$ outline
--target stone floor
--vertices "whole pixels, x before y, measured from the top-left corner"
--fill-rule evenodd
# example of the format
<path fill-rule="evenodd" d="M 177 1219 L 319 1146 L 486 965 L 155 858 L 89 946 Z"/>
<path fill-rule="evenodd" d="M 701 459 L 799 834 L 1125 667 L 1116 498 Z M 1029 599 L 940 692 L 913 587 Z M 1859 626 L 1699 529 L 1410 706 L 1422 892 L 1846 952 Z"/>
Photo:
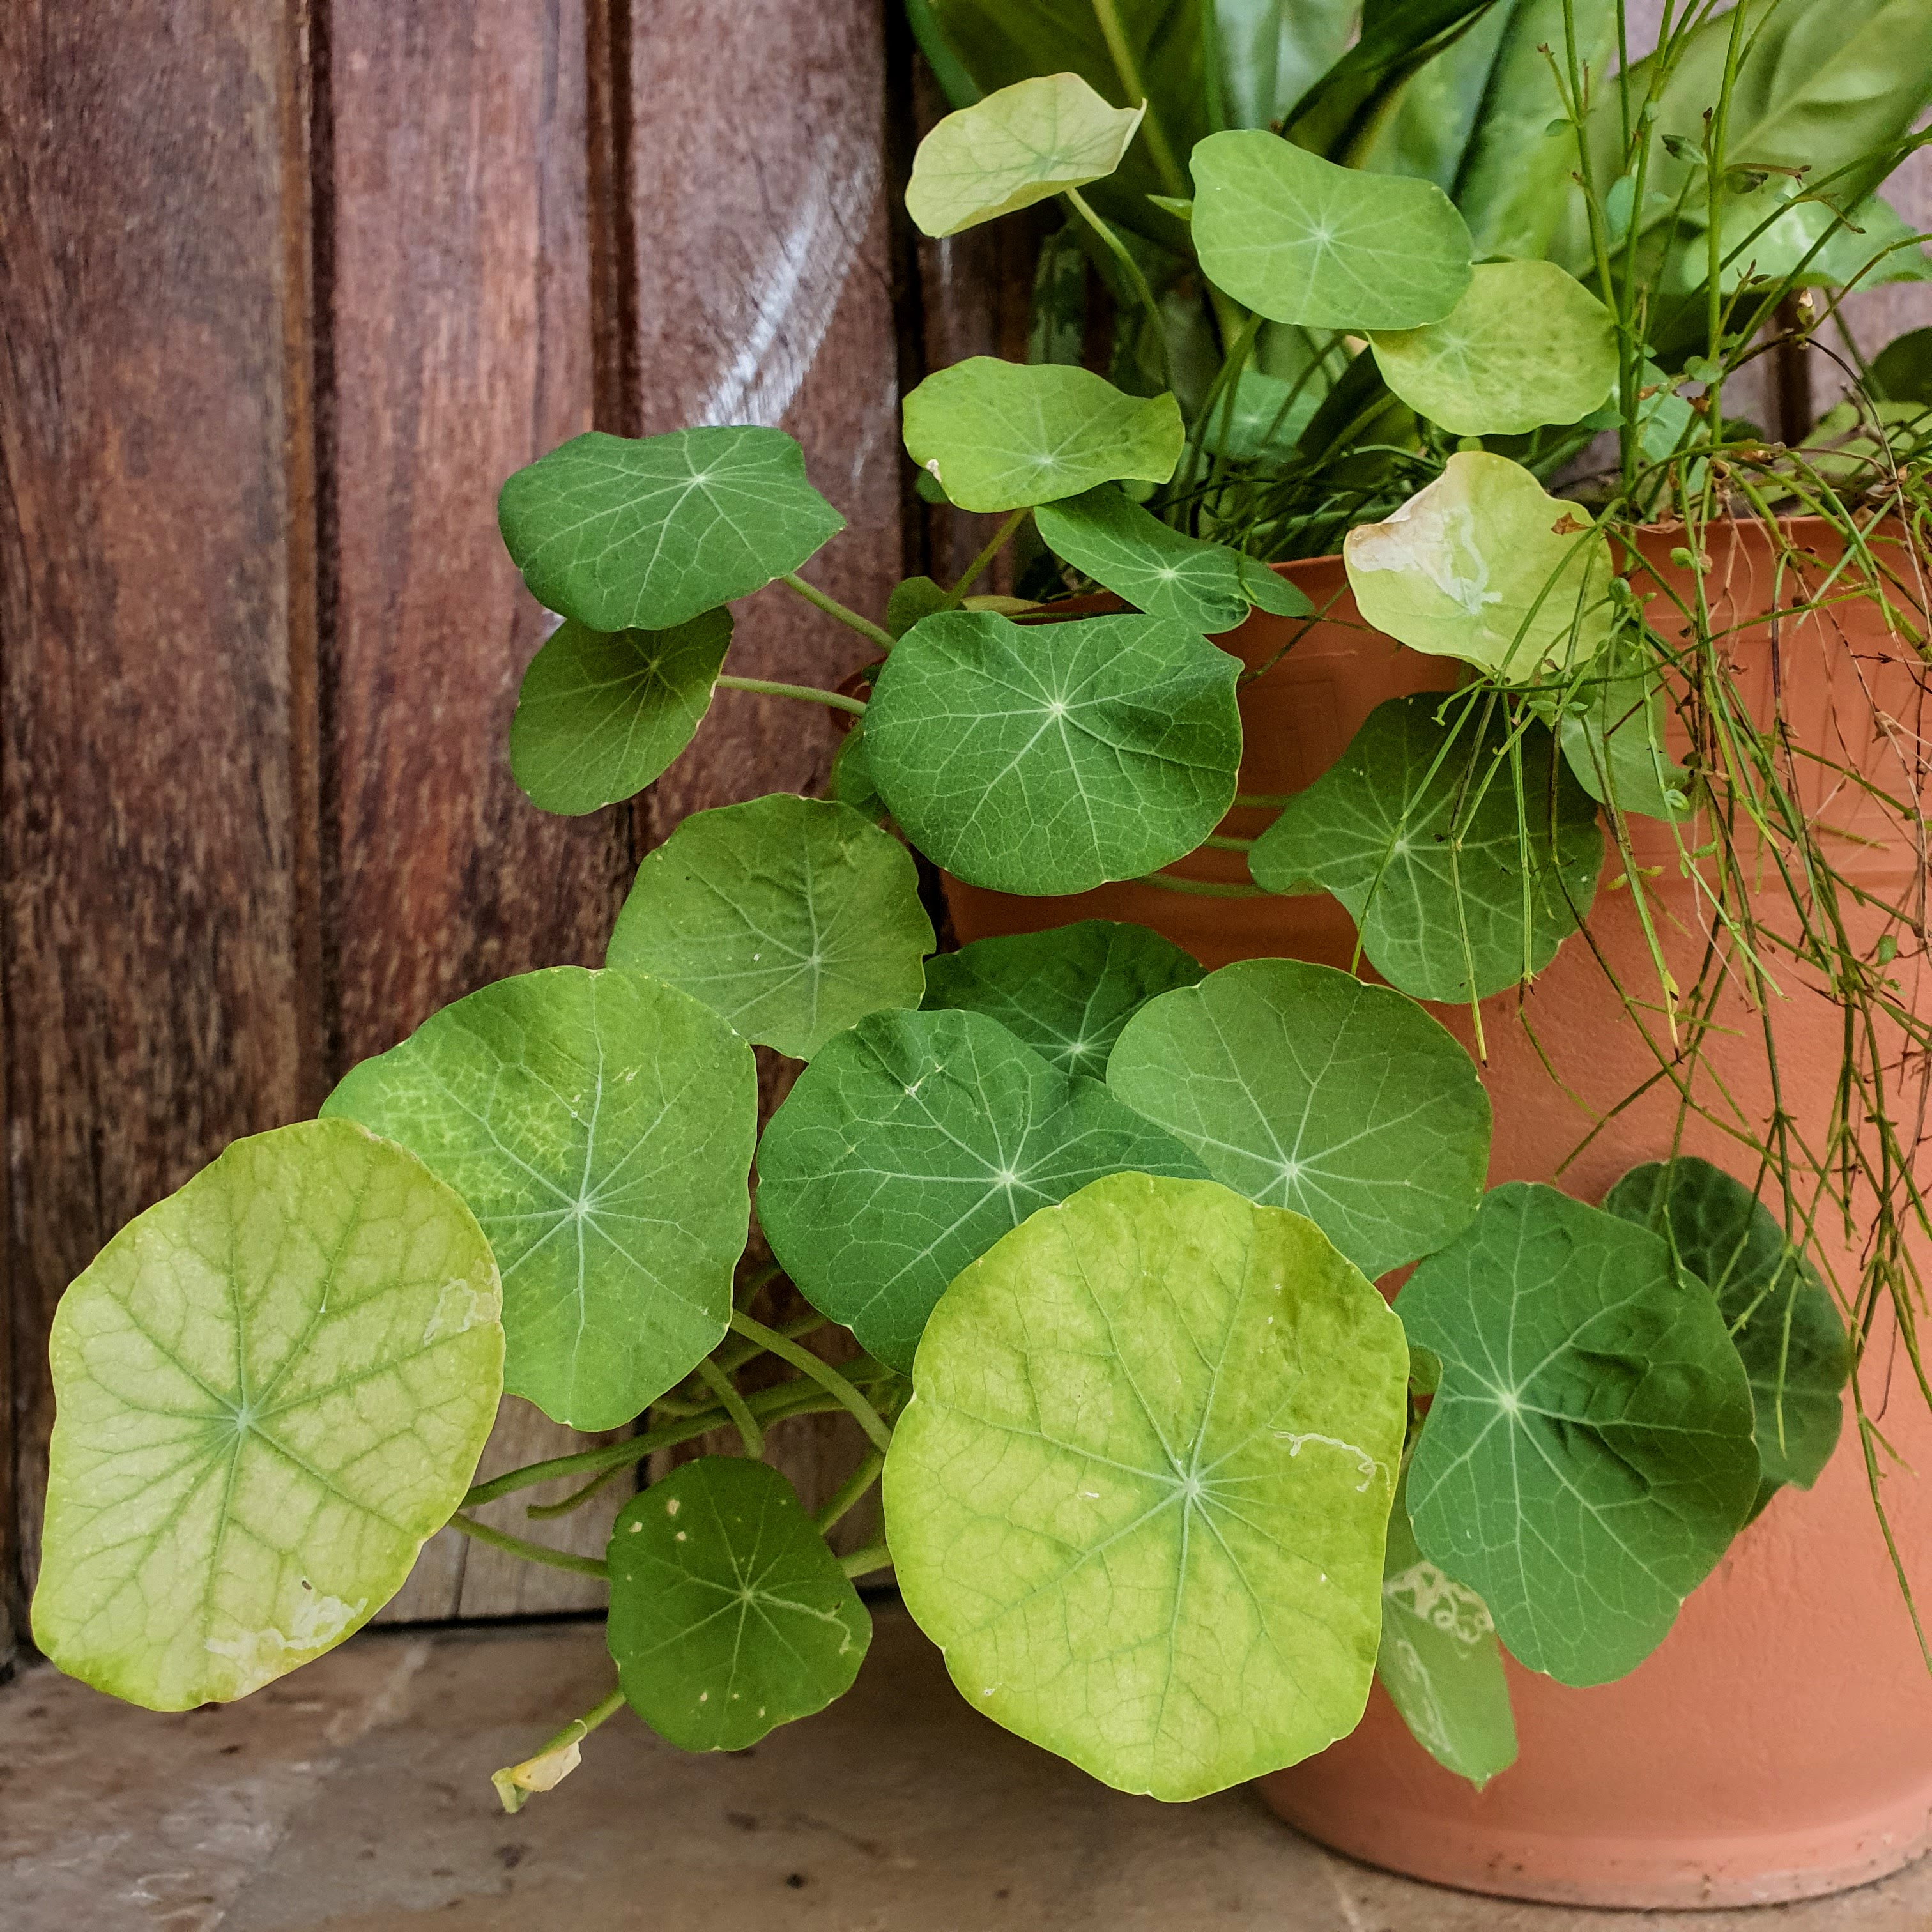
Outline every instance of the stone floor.
<path fill-rule="evenodd" d="M 684 1757 L 622 1712 L 590 1741 L 578 1773 L 513 1818 L 500 1813 L 488 1780 L 491 1769 L 528 1754 L 566 1714 L 593 1703 L 610 1681 L 599 1628 L 584 1624 L 367 1636 L 242 1704 L 164 1717 L 131 1711 L 37 1666 L 0 1691 L 0 1927 L 8 1932 L 1026 1932 L 1039 1927 L 1142 1932 L 1213 1926 L 1234 1932 L 1928 1932 L 1932 1927 L 1932 1863 L 1836 1901 L 1745 1912 L 1646 1916 L 1516 1906 L 1410 1884 L 1330 1856 L 1278 1824 L 1242 1791 L 1180 1808 L 1114 1794 L 978 1718 L 952 1694 L 937 1657 L 899 1612 L 886 1608 L 857 1689 L 830 1712 L 733 1756 Z"/>

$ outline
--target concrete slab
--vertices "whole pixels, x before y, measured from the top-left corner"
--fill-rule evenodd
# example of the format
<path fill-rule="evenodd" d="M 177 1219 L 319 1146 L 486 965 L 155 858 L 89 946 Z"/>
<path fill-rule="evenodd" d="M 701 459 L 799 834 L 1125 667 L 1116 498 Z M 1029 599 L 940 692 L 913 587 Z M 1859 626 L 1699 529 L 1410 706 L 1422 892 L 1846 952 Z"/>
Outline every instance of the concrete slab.
<path fill-rule="evenodd" d="M 580 1772 L 512 1819 L 496 1808 L 488 1772 L 530 1753 L 563 1714 L 596 1702 L 611 1681 L 596 1625 L 370 1635 L 244 1704 L 166 1718 L 130 1711 L 38 1667 L 0 1694 L 0 1927 L 16 1932 L 525 1932 L 560 1926 L 601 1932 L 1028 1932 L 1036 1927 L 1126 1932 L 1204 1927 L 1238 1932 L 1932 1932 L 1932 1864 L 1838 1900 L 1742 1913 L 1640 1916 L 1515 1906 L 1423 1887 L 1337 1860 L 1282 1827 L 1243 1792 L 1178 1808 L 1114 1794 L 990 1724 L 953 1695 L 938 1658 L 900 1612 L 884 1608 L 860 1684 L 838 1706 L 740 1754 L 688 1758 L 622 1713 L 589 1742 Z"/>

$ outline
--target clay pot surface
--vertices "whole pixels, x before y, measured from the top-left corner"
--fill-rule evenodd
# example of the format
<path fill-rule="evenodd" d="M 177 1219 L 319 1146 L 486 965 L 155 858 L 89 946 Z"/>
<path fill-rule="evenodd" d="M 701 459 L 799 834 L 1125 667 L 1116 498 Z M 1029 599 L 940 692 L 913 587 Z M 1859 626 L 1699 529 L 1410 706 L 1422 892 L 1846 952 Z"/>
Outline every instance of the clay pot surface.
<path fill-rule="evenodd" d="M 1690 1599 L 1662 1647 L 1623 1681 L 1578 1690 L 1510 1664 L 1520 1758 L 1480 1794 L 1426 1756 L 1377 1686 L 1360 1727 L 1321 1755 L 1262 1781 L 1280 1815 L 1327 1844 L 1375 1864 L 1474 1891 L 1580 1905 L 1693 1908 L 1803 1898 L 1876 1879 L 1932 1847 L 1932 1686 L 1880 1532 L 1850 1405 L 1839 1451 L 1813 1492 L 1782 1491 Z M 1666 1086 L 1625 1109 L 1571 1160 L 1589 1126 L 1655 1067 L 1588 946 L 1573 938 L 1529 993 L 1485 1001 L 1486 1081 L 1496 1110 L 1490 1181 L 1547 1180 L 1593 1203 L 1630 1166 L 1669 1154 L 1677 1112 Z M 1755 620 L 1797 586 L 1778 579 L 1763 530 L 1713 529 L 1706 591 L 1742 688 L 1760 725 L 1781 713 L 1814 747 L 1907 796 L 1924 778 L 1910 768 L 1918 734 L 1932 735 L 1921 666 L 1863 600 L 1775 626 Z M 1264 673 L 1243 687 L 1244 793 L 1290 793 L 1326 770 L 1378 702 L 1456 682 L 1457 667 L 1404 650 L 1361 625 L 1337 558 L 1283 566 L 1326 614 L 1317 622 L 1257 616 L 1221 644 Z M 950 881 L 953 922 L 962 940 L 1101 916 L 1145 922 L 1213 965 L 1274 954 L 1349 965 L 1353 922 L 1328 898 L 1192 897 L 1129 883 L 1064 899 L 1013 898 Z M 1916 1596 L 1932 1622 L 1932 1420 L 1884 1323 L 1861 1370 L 1864 1406 L 1908 1468 L 1886 1465 L 1882 1495 Z M 1785 1101 L 1816 1144 L 1839 1067 L 1843 1013 L 1790 972 L 1773 1016 Z M 1842 870 L 1896 902 L 1923 881 L 1922 858 L 1822 766 L 1803 786 L 1814 820 L 1843 831 Z M 1641 832 L 1638 859 L 1666 866 L 1652 886 L 1669 922 L 1666 947 L 1686 984 L 1702 944 L 1699 908 L 1666 829 Z M 1589 928 L 1601 958 L 1633 988 L 1657 985 L 1628 892 L 1607 889 L 1622 864 L 1611 852 Z M 1761 1033 L 1741 1000 L 1710 1057 L 1754 1120 L 1771 1112 Z M 1682 1146 L 1750 1179 L 1753 1157 L 1714 1127 L 1693 1120 Z M 1812 595 L 1840 554 L 1827 526 L 1793 524 L 1792 536 L 1820 560 L 1802 574 Z M 1667 562 L 1677 536 L 1642 544 L 1654 578 L 1688 596 L 1690 577 Z M 1202 852 L 1175 869 L 1202 878 L 1244 877 L 1241 854 Z M 1932 988 L 1916 952 L 1898 962 L 1916 1011 L 1932 1012 Z M 1820 1256 L 1849 1286 L 1858 1276 L 1846 1243 L 1826 1239 Z M 1431 1009 L 1468 1046 L 1474 1036 L 1467 1012 Z M 1652 620 L 1667 638 L 1682 627 L 1664 598 Z M 1226 830 L 1257 832 L 1265 815 L 1236 812 Z M 1892 831 L 1884 848 L 1858 842 Z"/>

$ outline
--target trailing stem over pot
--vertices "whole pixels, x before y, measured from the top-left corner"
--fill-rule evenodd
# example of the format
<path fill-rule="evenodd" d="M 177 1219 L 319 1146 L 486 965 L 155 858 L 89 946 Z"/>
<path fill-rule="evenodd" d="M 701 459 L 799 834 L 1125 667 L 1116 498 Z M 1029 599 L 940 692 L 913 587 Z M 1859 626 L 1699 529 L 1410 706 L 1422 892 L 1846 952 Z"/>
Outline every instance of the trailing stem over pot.
<path fill-rule="evenodd" d="M 1210 9 L 922 0 L 914 22 L 960 104 L 921 147 L 907 195 L 934 235 L 1058 200 L 1068 224 L 1045 248 L 1032 358 L 936 371 L 906 398 L 904 434 L 928 495 L 1001 520 L 983 553 L 950 586 L 914 577 L 874 616 L 848 609 L 800 574 L 843 528 L 796 443 L 759 426 L 568 442 L 510 478 L 502 536 L 532 592 L 562 620 L 528 670 L 510 737 L 512 767 L 535 805 L 583 814 L 650 786 L 741 693 L 831 707 L 850 719 L 826 798 L 761 797 L 688 818 L 644 862 L 599 970 L 559 968 L 472 992 L 352 1071 L 317 1120 L 242 1142 L 122 1233 L 76 1282 L 55 1328 L 59 1403 L 35 1633 L 62 1667 L 161 1708 L 242 1694 L 341 1641 L 400 1585 L 417 1548 L 444 1524 L 536 1561 L 606 1576 L 616 1688 L 498 1782 L 506 1804 L 550 1788 L 627 1701 L 674 1742 L 739 1749 L 842 1693 L 869 1625 L 852 1580 L 892 1564 L 964 1694 L 1000 1722 L 1116 1785 L 1187 1798 L 1295 1761 L 1348 1731 L 1377 1671 L 1428 1748 L 1479 1783 L 1514 1755 L 1499 1646 L 1565 1684 L 1633 1670 L 1664 1639 L 1684 1599 L 1782 1485 L 1808 1486 L 1832 1454 L 1861 1335 L 1888 1298 L 1910 1340 L 1918 1288 L 1916 1111 L 1928 1047 L 1918 724 L 1924 472 L 1914 455 L 1932 358 L 1909 338 L 1813 447 L 1770 445 L 1723 406 L 1787 296 L 1925 273 L 1915 238 L 1874 197 L 1932 92 L 1922 0 L 1692 14 L 1654 54 L 1605 76 L 1619 16 L 1601 7 L 1419 3 L 1388 9 L 1348 50 L 1340 10 L 1248 8 L 1256 37 L 1210 31 Z M 1527 990 L 1611 893 L 1646 935 L 1649 983 L 1605 982 L 1603 1022 L 1636 1029 L 1681 1120 L 1716 1125 L 1736 1152 L 1727 1172 L 1671 1138 L 1598 1203 L 1514 1182 L 1487 1191 L 1492 1102 L 1466 1050 L 1426 1002 L 1487 1028 L 1532 1024 Z M 1241 798 L 1243 668 L 1212 640 L 1245 622 L 1312 619 L 1305 596 L 1268 566 L 1342 542 L 1366 622 L 1459 668 L 1454 688 L 1378 707 L 1333 767 L 1290 797 Z M 1135 878 L 1179 891 L 1333 895 L 1359 934 L 1354 972 L 1282 958 L 1211 972 L 1138 926 L 1084 922 L 935 956 L 914 853 L 969 883 L 1040 896 Z M 863 639 L 866 698 L 725 670 L 731 604 L 781 584 Z M 619 1513 L 604 1560 L 484 1525 L 474 1508 L 558 1477 L 580 1484 L 553 1516 L 661 1449 L 734 1430 L 742 1456 L 705 1456 L 644 1490 Z M 1747 659 L 1877 613 L 1884 662 L 1833 687 L 1863 718 L 1788 716 Z M 1842 1009 L 1845 1054 L 1822 1144 L 1778 1096 L 1773 1010 L 1796 988 Z M 814 1515 L 760 1458 L 787 1418 L 843 1411 L 867 1440 L 850 1478 Z M 502 1390 L 596 1432 L 636 1434 L 472 1484 Z M 1774 1098 L 1768 1119 L 1741 1106 L 1712 1073 L 1718 1029 L 1760 1027 Z M 1756 609 L 1720 598 L 1725 524 L 1756 519 L 1774 562 Z M 1077 362 L 1090 264 L 1112 303 L 1106 375 Z M 1248 857 L 1252 883 L 1204 886 L 1166 869 L 1204 844 Z M 1888 898 L 1834 856 L 1846 832 L 1904 859 Z M 1868 1229 L 1857 1280 L 1828 1282 L 1814 1257 L 1832 1226 Z M 826 1534 L 883 1484 L 884 1531 L 842 1558 Z M 760 1136 L 753 1047 L 800 1064 Z M 1854 99 L 1839 62 L 1872 44 L 1889 77 Z M 754 1160 L 770 1263 L 746 1268 Z M 1252 840 L 1217 831 L 1237 801 L 1274 815 Z M 1020 594 L 974 594 L 1009 544 Z M 1617 449 L 1600 470 L 1558 473 L 1606 431 Z M 782 1275 L 808 1311 L 752 1312 Z M 1119 608 L 1048 608 L 1067 590 L 1105 590 Z"/>

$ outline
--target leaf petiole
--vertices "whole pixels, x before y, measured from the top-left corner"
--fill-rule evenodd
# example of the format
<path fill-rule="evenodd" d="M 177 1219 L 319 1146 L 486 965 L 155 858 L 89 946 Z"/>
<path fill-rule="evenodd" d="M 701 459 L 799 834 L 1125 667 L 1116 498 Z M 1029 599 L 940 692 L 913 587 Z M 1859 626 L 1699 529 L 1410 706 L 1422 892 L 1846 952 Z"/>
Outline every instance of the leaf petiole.
<path fill-rule="evenodd" d="M 821 704 L 862 716 L 867 706 L 862 701 L 819 688 L 720 674 L 713 681 L 717 688 L 787 698 Z"/>
<path fill-rule="evenodd" d="M 855 1579 L 889 1567 L 892 1559 L 886 1543 L 881 1540 L 841 1558 L 841 1567 L 848 1579 Z"/>
<path fill-rule="evenodd" d="M 473 1539 L 522 1558 L 574 1573 L 602 1578 L 608 1577 L 608 1566 L 602 1558 L 582 1556 L 550 1548 L 492 1528 L 458 1512 L 449 1519 L 447 1526 Z"/>
<path fill-rule="evenodd" d="M 884 1456 L 875 1451 L 865 1458 L 817 1514 L 814 1520 L 821 1533 L 829 1532 L 870 1490 L 878 1479 L 884 1466 Z"/>
<path fill-rule="evenodd" d="M 787 572 L 778 578 L 800 596 L 838 622 L 860 633 L 889 652 L 895 641 L 890 634 L 881 627 L 806 581 L 794 572 Z"/>
<path fill-rule="evenodd" d="M 580 1742 L 622 1708 L 626 1700 L 620 1687 L 579 1718 L 572 1720 L 548 1739 L 530 1758 L 492 1773 L 492 1780 L 506 1812 L 515 1814 L 532 1793 L 550 1790 L 578 1766 Z"/>
<path fill-rule="evenodd" d="M 1030 511 L 1030 506 L 1021 506 L 1002 521 L 986 545 L 970 562 L 939 608 L 944 610 L 956 608 L 972 586 L 1018 530 Z"/>
<path fill-rule="evenodd" d="M 707 1357 L 699 1363 L 697 1372 L 713 1392 L 739 1432 L 746 1456 L 754 1460 L 762 1459 L 764 1446 L 762 1430 L 734 1384 L 714 1360 Z"/>
<path fill-rule="evenodd" d="M 734 1311 L 730 1325 L 744 1337 L 757 1342 L 768 1352 L 778 1356 L 818 1383 L 852 1414 L 881 1454 L 890 1444 L 891 1432 L 877 1411 L 853 1384 L 826 1361 L 777 1330 L 759 1323 L 741 1311 Z"/>

